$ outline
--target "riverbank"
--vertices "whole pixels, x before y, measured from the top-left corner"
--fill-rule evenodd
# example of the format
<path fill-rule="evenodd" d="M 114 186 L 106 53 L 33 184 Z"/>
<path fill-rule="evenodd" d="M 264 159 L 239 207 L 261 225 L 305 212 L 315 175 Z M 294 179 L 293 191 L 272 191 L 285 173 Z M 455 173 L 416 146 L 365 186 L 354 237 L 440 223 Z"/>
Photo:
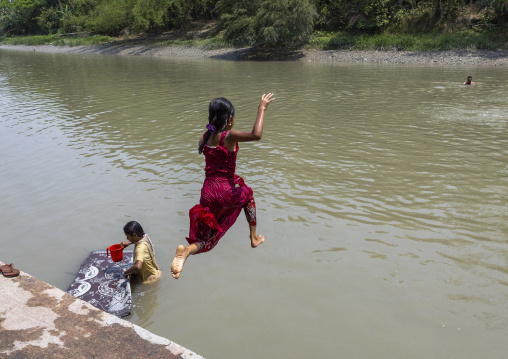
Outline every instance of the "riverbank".
<path fill-rule="evenodd" d="M 497 51 L 483 50 L 428 51 L 424 52 L 408 51 L 369 51 L 347 50 L 308 50 L 304 49 L 292 50 L 273 50 L 269 49 L 261 50 L 249 48 L 227 48 L 207 50 L 192 46 L 131 45 L 113 43 L 87 46 L 64 46 L 42 45 L 31 46 L 25 45 L 0 45 L 0 49 L 40 52 L 58 53 L 97 54 L 128 55 L 133 56 L 152 56 L 174 58 L 208 58 L 235 61 L 253 60 L 258 61 L 301 61 L 327 63 L 379 63 L 433 65 L 498 66 L 508 66 L 508 50 Z"/>

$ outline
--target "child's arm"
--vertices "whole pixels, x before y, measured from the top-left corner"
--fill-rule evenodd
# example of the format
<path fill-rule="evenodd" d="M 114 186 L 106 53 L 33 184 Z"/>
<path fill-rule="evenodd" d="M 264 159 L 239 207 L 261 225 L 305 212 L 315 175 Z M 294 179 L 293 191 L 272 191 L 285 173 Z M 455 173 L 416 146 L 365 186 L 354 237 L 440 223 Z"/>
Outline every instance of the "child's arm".
<path fill-rule="evenodd" d="M 262 138 L 262 135 L 264 123 L 264 115 L 265 111 L 270 103 L 275 100 L 272 93 L 267 94 L 263 94 L 261 100 L 258 111 L 255 123 L 251 132 L 230 130 L 226 136 L 224 140 L 227 148 L 227 144 L 233 144 L 237 142 L 258 141 Z"/>
<path fill-rule="evenodd" d="M 138 273 L 141 269 L 142 265 L 142 261 L 139 260 L 135 262 L 133 266 L 128 269 L 124 272 L 124 277 L 126 277 L 132 274 L 134 274 Z"/>
<path fill-rule="evenodd" d="M 124 248 L 130 245 L 132 243 L 128 241 L 123 241 L 119 244 L 123 247 L 121 248 Z"/>

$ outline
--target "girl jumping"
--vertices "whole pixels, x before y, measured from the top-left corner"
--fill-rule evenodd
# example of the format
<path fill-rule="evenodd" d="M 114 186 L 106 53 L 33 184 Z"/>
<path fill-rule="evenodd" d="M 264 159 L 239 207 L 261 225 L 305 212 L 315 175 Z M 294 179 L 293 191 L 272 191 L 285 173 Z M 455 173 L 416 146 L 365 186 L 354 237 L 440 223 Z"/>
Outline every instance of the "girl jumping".
<path fill-rule="evenodd" d="M 206 126 L 207 130 L 199 142 L 198 150 L 200 154 L 204 153 L 206 162 L 204 183 L 201 192 L 200 204 L 196 205 L 189 211 L 190 221 L 190 230 L 187 238 L 188 246 L 178 245 L 171 267 L 172 276 L 178 280 L 188 256 L 209 251 L 214 248 L 230 227 L 234 224 L 243 208 L 249 225 L 251 247 L 254 248 L 264 242 L 265 237 L 256 233 L 256 209 L 252 189 L 247 186 L 241 177 L 235 174 L 237 153 L 239 149 L 238 142 L 259 141 L 262 136 L 265 112 L 269 104 L 274 100 L 273 93 L 262 95 L 257 115 L 252 131 L 246 132 L 232 130 L 234 123 L 235 111 L 231 102 L 224 98 L 216 98 L 209 103 L 209 124 Z"/>

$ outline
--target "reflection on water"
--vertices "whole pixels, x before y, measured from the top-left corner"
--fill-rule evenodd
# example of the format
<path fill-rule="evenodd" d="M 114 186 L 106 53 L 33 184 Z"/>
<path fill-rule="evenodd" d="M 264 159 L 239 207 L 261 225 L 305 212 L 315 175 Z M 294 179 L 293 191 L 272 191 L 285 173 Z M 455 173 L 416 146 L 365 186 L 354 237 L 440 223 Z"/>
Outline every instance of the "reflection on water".
<path fill-rule="evenodd" d="M 132 321 L 210 358 L 318 357 L 342 354 L 346 357 L 455 357 L 459 355 L 494 358 L 506 350 L 508 287 L 508 227 L 506 219 L 508 190 L 508 112 L 507 69 L 313 64 L 303 63 L 194 61 L 106 56 L 47 54 L 0 51 L 0 146 L 3 156 L 0 179 L 4 189 L 1 224 L 7 229 L 0 244 L 18 240 L 0 258 L 65 290 L 73 278 L 69 275 L 89 252 L 123 240 L 122 226 L 131 219 L 139 220 L 154 240 L 164 277 L 156 287 L 135 291 Z M 183 243 L 188 229 L 187 211 L 199 200 L 204 161 L 197 153 L 197 143 L 206 125 L 208 101 L 220 95 L 229 98 L 237 108 L 236 128 L 251 129 L 261 93 L 275 92 L 277 100 L 268 109 L 263 141 L 241 145 L 237 171 L 255 191 L 260 233 L 268 235 L 266 244 L 252 252 L 248 247 L 248 229 L 242 217 L 212 253 L 191 257 L 179 282 L 171 279 L 168 267 L 177 244 Z M 460 85 L 469 73 L 475 78 L 476 86 Z M 236 344 L 225 347 L 223 337 Z"/>

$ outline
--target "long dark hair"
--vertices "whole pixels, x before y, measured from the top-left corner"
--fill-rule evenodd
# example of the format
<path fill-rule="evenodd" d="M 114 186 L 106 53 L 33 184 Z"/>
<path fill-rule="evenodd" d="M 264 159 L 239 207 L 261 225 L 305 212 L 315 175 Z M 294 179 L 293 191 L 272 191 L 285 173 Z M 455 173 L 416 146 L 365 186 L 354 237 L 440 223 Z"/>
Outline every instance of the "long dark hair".
<path fill-rule="evenodd" d="M 198 151 L 201 155 L 204 145 L 205 145 L 212 134 L 218 132 L 222 132 L 226 128 L 228 121 L 230 117 L 234 117 L 235 113 L 235 109 L 230 101 L 226 99 L 221 97 L 222 98 L 216 98 L 211 101 L 209 105 L 209 124 L 213 126 L 214 130 L 213 132 L 209 128 L 203 141 L 199 143 Z"/>
<path fill-rule="evenodd" d="M 138 222 L 134 221 L 130 221 L 125 225 L 123 229 L 125 234 L 128 235 L 132 236 L 133 234 L 137 234 L 140 238 L 144 236 L 145 233 L 142 227 Z"/>

